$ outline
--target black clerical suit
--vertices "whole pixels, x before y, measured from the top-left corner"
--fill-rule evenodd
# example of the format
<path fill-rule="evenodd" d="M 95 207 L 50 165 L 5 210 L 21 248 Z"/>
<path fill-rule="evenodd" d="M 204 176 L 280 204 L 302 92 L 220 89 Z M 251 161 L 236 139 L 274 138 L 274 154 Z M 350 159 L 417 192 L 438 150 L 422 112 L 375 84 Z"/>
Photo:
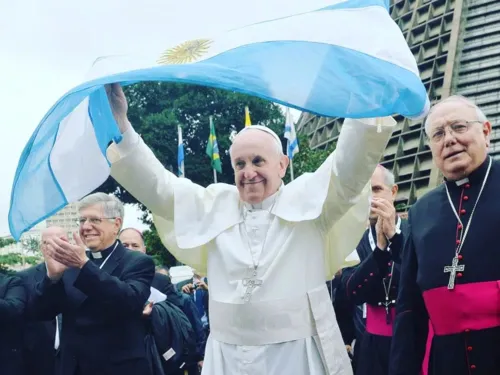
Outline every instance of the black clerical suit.
<path fill-rule="evenodd" d="M 46 275 L 46 271 L 45 262 L 21 271 L 17 274 L 23 281 L 28 299 L 23 329 L 23 347 L 24 375 L 54 375 L 56 369 L 55 365 L 56 351 L 54 347 L 56 331 L 56 320 L 52 319 L 47 321 L 38 321 L 33 318 L 35 318 L 31 308 L 32 297 L 36 284 L 44 279 Z"/>
<path fill-rule="evenodd" d="M 167 300 L 179 308 L 186 316 L 188 318 L 194 332 L 196 340 L 196 353 L 191 353 L 189 363 L 185 365 L 189 375 L 196 374 L 198 371 L 198 362 L 204 360 L 204 355 L 206 343 L 206 337 L 198 311 L 198 309 L 190 296 L 178 291 L 171 281 L 170 277 L 159 273 L 156 273 L 152 283 L 152 286 L 167 296 Z M 184 374 L 184 371 L 179 372 Z"/>
<path fill-rule="evenodd" d="M 371 226 L 364 234 L 357 248 L 359 254 L 364 255 L 360 264 L 350 269 L 346 283 L 346 292 L 349 298 L 355 305 L 364 306 L 366 317 L 366 328 L 360 342 L 356 344 L 355 350 L 359 359 L 356 370 L 356 375 L 387 375 L 389 366 L 389 359 L 395 311 L 395 302 L 397 295 L 399 281 L 400 261 L 399 255 L 403 246 L 405 234 L 407 230 L 407 222 L 398 217 L 396 224 L 396 233 L 390 241 L 387 250 L 382 250 L 376 246 L 377 238 L 375 226 Z"/>
<path fill-rule="evenodd" d="M 402 271 L 391 355 L 390 375 L 420 375 L 426 347 L 429 318 L 434 332 L 430 349 L 428 375 L 489 375 L 500 374 L 500 263 L 499 231 L 500 225 L 500 163 L 494 160 L 479 201 L 477 200 L 488 170 L 490 159 L 488 159 L 468 177 L 468 181 L 447 181 L 420 198 L 409 210 L 409 232 L 403 253 Z M 463 247 L 457 257 L 459 269 L 454 271 L 449 268 L 460 243 Z M 460 239 L 460 233 L 465 232 L 469 222 L 471 223 L 465 238 Z M 450 275 L 455 276 L 455 283 L 449 290 Z M 451 206 L 453 205 L 463 225 L 460 224 Z M 446 187 L 449 192 L 450 204 Z"/>
<path fill-rule="evenodd" d="M 22 336 L 21 331 L 26 300 L 26 293 L 22 281 L 19 277 L 8 276 L 0 273 L 0 375 L 22 375 L 23 368 L 22 357 Z"/>
<path fill-rule="evenodd" d="M 36 285 L 35 296 L 35 304 L 39 319 L 53 319 L 57 314 L 62 313 L 62 329 L 60 337 L 60 359 L 59 370 L 61 375 L 134 375 L 150 373 L 144 341 L 147 331 L 147 326 L 142 315 L 143 309 L 148 300 L 155 267 L 152 258 L 139 252 L 125 249 L 118 240 L 113 246 L 101 252 L 101 258 L 96 260 L 92 253 L 89 261 L 81 269 L 68 269 L 57 283 L 46 277 Z"/>

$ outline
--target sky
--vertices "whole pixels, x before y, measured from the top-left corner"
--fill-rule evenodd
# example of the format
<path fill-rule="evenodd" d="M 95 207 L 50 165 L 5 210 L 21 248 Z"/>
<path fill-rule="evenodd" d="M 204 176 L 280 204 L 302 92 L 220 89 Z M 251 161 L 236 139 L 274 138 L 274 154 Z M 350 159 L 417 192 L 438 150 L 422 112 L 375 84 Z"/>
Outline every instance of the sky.
<path fill-rule="evenodd" d="M 57 0 L 26 0 L 18 1 L 0 0 L 0 121 L 2 132 L 0 139 L 0 236 L 9 234 L 7 217 L 9 208 L 12 183 L 21 152 L 41 119 L 54 103 L 66 92 L 82 82 L 93 62 L 99 57 L 105 55 L 127 53 L 140 54 L 147 51 L 148 44 L 142 35 L 148 35 L 149 40 L 164 40 L 167 47 L 186 40 L 214 35 L 228 29 L 308 10 L 311 6 L 319 8 L 340 0 L 253 0 L 249 3 L 230 0 L 199 1 L 149 0 L 93 0 L 79 1 Z M 126 207 L 125 225 L 145 228 L 138 218 L 138 211 L 133 207 Z"/>

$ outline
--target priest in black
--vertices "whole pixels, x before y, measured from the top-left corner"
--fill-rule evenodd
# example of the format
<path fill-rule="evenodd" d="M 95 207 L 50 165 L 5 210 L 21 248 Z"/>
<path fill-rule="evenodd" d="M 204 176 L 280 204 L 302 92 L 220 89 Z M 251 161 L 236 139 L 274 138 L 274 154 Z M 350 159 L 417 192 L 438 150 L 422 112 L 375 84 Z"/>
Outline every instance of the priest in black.
<path fill-rule="evenodd" d="M 22 352 L 24 364 L 24 375 L 54 375 L 56 369 L 55 364 L 57 351 L 55 347 L 56 331 L 56 318 L 45 321 L 39 321 L 35 319 L 36 315 L 31 309 L 33 298 L 34 288 L 36 284 L 45 278 L 47 271 L 44 262 L 34 266 L 19 272 L 17 274 L 23 281 L 26 292 L 28 302 L 26 307 L 22 330 L 23 343 Z"/>
<path fill-rule="evenodd" d="M 370 217 L 370 224 L 356 249 L 360 258 L 361 264 L 344 271 L 345 289 L 348 297 L 355 305 L 362 306 L 366 320 L 366 328 L 361 340 L 357 341 L 354 349 L 357 358 L 356 375 L 387 375 L 388 371 L 393 325 L 395 314 L 395 305 L 399 281 L 399 257 L 404 241 L 406 225 L 396 213 L 394 203 L 398 190 L 393 174 L 382 166 L 378 166 L 371 179 L 372 197 L 372 205 Z"/>
<path fill-rule="evenodd" d="M 5 375 L 23 375 L 22 346 L 22 336 L 20 332 L 22 325 L 24 311 L 26 303 L 26 294 L 21 279 L 15 276 L 10 276 L 0 273 L 0 374 Z"/>
<path fill-rule="evenodd" d="M 425 125 L 434 162 L 445 178 L 442 184 L 419 199 L 409 210 L 409 232 L 403 253 L 402 271 L 391 355 L 390 375 L 419 375 L 421 370 L 428 375 L 487 375 L 500 374 L 500 251 L 498 231 L 500 227 L 500 164 L 487 155 L 490 142 L 491 125 L 478 107 L 464 97 L 452 96 L 436 104 L 429 113 Z M 428 348 L 429 356 L 428 366 L 423 366 L 429 329 L 429 320 L 434 334 Z"/>
<path fill-rule="evenodd" d="M 62 313 L 62 326 L 60 334 L 60 353 L 59 374 L 64 375 L 147 375 L 151 372 L 144 342 L 147 332 L 147 327 L 143 315 L 150 293 L 150 287 L 154 274 L 154 262 L 149 256 L 124 248 L 117 238 L 123 219 L 124 211 L 122 203 L 114 197 L 99 192 L 86 197 L 79 203 L 79 236 L 75 236 L 75 245 L 58 236 L 49 236 L 43 248 L 44 257 L 47 265 L 47 276 L 36 285 L 34 305 L 40 319 L 50 319 Z M 85 247 L 90 250 L 86 254 Z"/>

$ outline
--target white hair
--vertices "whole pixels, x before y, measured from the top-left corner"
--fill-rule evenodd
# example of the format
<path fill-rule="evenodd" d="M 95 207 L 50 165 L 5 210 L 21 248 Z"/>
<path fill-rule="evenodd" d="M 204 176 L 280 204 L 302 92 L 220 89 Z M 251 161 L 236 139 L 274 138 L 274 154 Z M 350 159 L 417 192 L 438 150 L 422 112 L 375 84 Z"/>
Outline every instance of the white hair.
<path fill-rule="evenodd" d="M 282 156 L 284 155 L 283 148 L 281 141 L 279 137 L 274 131 L 267 127 L 263 125 L 252 125 L 242 129 L 242 130 L 235 135 L 234 136 L 232 141 L 235 142 L 234 141 L 237 137 L 238 136 L 246 131 L 253 130 L 257 130 L 265 132 L 269 134 L 273 137 L 274 141 L 275 149 L 277 153 L 278 156 Z M 232 148 L 232 144 L 229 149 L 229 155 L 231 159 L 231 164 L 234 170 L 234 165 L 231 154 Z"/>
<path fill-rule="evenodd" d="M 79 212 L 84 209 L 98 204 L 102 206 L 105 217 L 110 218 L 119 218 L 123 220 L 124 216 L 124 208 L 123 204 L 119 199 L 114 196 L 103 193 L 95 193 L 85 197 L 81 199 L 78 205 L 78 210 Z"/>
<path fill-rule="evenodd" d="M 439 101 L 433 105 L 428 114 L 424 123 L 425 132 L 429 137 L 429 127 L 430 125 L 428 120 L 434 109 L 441 104 L 452 101 L 457 101 L 462 103 L 467 106 L 475 109 L 476 113 L 477 120 L 483 123 L 487 121 L 487 118 L 481 109 L 471 100 L 461 95 L 453 95 Z"/>
<path fill-rule="evenodd" d="M 392 188 L 395 184 L 395 177 L 393 173 L 388 169 L 382 165 L 380 164 L 377 166 L 382 170 L 384 177 L 384 184 L 389 187 Z"/>

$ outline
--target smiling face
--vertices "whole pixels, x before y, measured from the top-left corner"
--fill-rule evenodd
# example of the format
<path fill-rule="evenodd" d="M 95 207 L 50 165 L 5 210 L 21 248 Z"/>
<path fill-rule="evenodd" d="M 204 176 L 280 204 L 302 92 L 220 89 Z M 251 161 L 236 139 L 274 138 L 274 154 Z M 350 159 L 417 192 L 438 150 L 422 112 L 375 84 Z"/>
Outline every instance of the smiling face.
<path fill-rule="evenodd" d="M 238 189 L 241 199 L 245 202 L 252 204 L 256 204 L 261 202 L 268 197 L 277 192 L 282 183 L 282 179 L 285 175 L 288 164 L 288 157 L 279 152 L 277 143 L 273 136 L 261 130 L 254 129 L 245 131 L 236 137 L 231 148 L 231 159 L 235 174 L 235 183 Z"/>
<path fill-rule="evenodd" d="M 484 161 L 487 155 L 490 140 L 491 126 L 490 122 L 482 122 L 478 115 L 477 110 L 465 101 L 456 99 L 440 103 L 433 108 L 427 120 L 428 124 L 428 130 L 429 142 L 435 164 L 447 179 L 452 180 L 458 180 L 467 176 L 481 165 Z M 460 127 L 466 125 L 465 131 L 461 132 L 453 132 L 450 127 Z M 436 141 L 433 137 L 438 131 L 443 134 L 442 138 Z"/>
<path fill-rule="evenodd" d="M 79 213 L 80 217 L 80 235 L 84 243 L 90 250 L 95 251 L 103 250 L 111 246 L 115 242 L 121 226 L 122 220 L 121 218 L 108 218 L 104 213 L 103 204 L 96 204 L 81 209 Z"/>

